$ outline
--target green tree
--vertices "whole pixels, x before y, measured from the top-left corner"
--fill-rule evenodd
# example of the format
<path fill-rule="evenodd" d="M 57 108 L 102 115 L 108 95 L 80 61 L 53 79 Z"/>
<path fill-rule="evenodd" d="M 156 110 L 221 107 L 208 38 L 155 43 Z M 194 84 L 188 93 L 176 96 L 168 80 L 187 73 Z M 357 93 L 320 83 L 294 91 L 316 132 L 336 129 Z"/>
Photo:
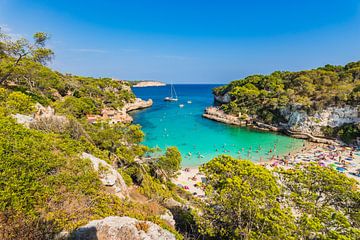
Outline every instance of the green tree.
<path fill-rule="evenodd" d="M 23 38 L 17 39 L 15 40 L 3 33 L 2 33 L 0 28 L 0 34 L 1 50 L 0 48 L 1 56 L 1 64 L 4 64 L 2 68 L 6 71 L 0 71 L 0 84 L 4 83 L 13 73 L 20 64 L 22 60 L 27 59 L 44 64 L 51 60 L 53 53 L 52 49 L 45 48 L 46 41 L 50 38 L 46 33 L 40 32 L 33 34 L 33 43 L 30 43 L 27 39 Z M 7 57 L 5 61 L 3 57 Z"/>
<path fill-rule="evenodd" d="M 291 213 L 288 209 L 281 207 L 278 201 L 281 192 L 272 173 L 261 166 L 256 165 L 249 161 L 243 160 L 237 160 L 229 156 L 223 155 L 213 159 L 202 167 L 201 170 L 206 176 L 207 181 L 206 186 L 206 196 L 203 209 L 201 209 L 201 215 L 197 220 L 202 234 L 219 239 L 294 239 L 293 234 L 295 227 Z"/>
<path fill-rule="evenodd" d="M 164 170 L 169 176 L 173 175 L 174 173 L 180 169 L 180 166 L 182 158 L 180 153 L 177 147 L 168 147 L 166 150 L 165 154 L 162 156 L 156 161 L 156 165 L 160 168 Z"/>
<path fill-rule="evenodd" d="M 285 187 L 285 195 L 288 201 L 287 204 L 293 208 L 298 213 L 296 221 L 298 226 L 297 231 L 297 235 L 305 239 L 360 239 L 360 194 L 356 181 L 345 176 L 330 168 L 326 168 L 313 164 L 305 166 L 298 166 L 293 169 L 278 171 L 280 181 Z"/>

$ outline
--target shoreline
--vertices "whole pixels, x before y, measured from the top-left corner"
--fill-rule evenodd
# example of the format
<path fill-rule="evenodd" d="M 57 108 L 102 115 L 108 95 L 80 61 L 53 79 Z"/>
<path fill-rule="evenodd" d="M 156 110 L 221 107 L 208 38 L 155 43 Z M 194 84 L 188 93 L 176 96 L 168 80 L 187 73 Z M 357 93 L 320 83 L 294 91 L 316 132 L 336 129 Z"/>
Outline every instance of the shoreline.
<path fill-rule="evenodd" d="M 360 150 L 355 151 L 348 147 L 342 147 L 319 143 L 309 142 L 305 142 L 302 148 L 295 150 L 284 156 L 277 158 L 274 157 L 269 160 L 252 161 L 256 164 L 262 165 L 269 170 L 278 167 L 283 167 L 288 169 L 298 164 L 309 164 L 310 162 L 314 162 L 324 167 L 330 167 L 341 173 L 346 174 L 348 177 L 353 178 L 360 183 L 360 175 L 358 176 L 353 175 L 352 173 L 356 173 L 357 169 L 360 169 Z M 201 187 L 201 183 L 205 181 L 205 176 L 199 172 L 199 166 L 194 166 L 190 167 L 182 167 L 182 169 L 178 171 L 177 177 L 171 180 L 173 183 L 192 193 L 193 195 L 201 198 L 205 197 L 205 193 Z"/>
<path fill-rule="evenodd" d="M 309 133 L 291 131 L 291 130 L 284 127 L 271 125 L 260 122 L 254 121 L 256 120 L 248 119 L 240 120 L 239 117 L 233 116 L 225 113 L 217 107 L 210 106 L 212 107 L 207 107 L 202 115 L 202 117 L 218 122 L 237 126 L 242 127 L 248 127 L 256 130 L 268 132 L 275 132 L 279 133 L 295 138 L 307 140 L 316 143 L 326 144 L 333 145 L 340 145 L 336 140 L 328 138 L 321 136 L 315 136 Z"/>

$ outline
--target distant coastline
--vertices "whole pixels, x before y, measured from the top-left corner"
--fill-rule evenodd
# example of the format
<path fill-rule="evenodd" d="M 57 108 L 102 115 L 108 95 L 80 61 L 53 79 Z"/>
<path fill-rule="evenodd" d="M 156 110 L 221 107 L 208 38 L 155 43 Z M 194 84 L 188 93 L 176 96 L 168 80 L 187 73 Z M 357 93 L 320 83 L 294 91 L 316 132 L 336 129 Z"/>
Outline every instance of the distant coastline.
<path fill-rule="evenodd" d="M 153 87 L 166 86 L 166 83 L 161 82 L 157 81 L 141 81 L 134 83 L 135 84 L 131 86 L 133 87 Z"/>

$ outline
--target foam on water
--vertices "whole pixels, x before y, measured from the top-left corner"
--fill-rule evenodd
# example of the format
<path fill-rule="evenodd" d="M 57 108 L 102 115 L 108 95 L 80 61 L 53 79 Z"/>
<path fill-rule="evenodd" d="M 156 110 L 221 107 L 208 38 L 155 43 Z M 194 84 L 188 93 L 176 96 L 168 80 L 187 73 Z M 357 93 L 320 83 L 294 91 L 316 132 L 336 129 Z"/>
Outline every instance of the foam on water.
<path fill-rule="evenodd" d="M 261 132 L 246 128 L 231 126 L 205 119 L 201 116 L 205 108 L 213 104 L 212 88 L 216 87 L 216 85 L 175 85 L 176 90 L 179 98 L 179 102 L 166 102 L 162 99 L 170 94 L 170 86 L 159 87 L 134 88 L 135 96 L 145 99 L 152 98 L 154 102 L 153 107 L 143 110 L 133 112 L 134 123 L 142 125 L 142 129 L 146 134 L 143 144 L 152 147 L 160 147 L 162 150 L 169 146 L 177 146 L 183 157 L 182 166 L 197 166 L 210 160 L 214 157 L 221 154 L 227 154 L 233 156 L 257 161 L 261 158 L 265 160 L 270 158 L 273 155 L 284 155 L 302 146 L 304 141 L 273 133 L 267 132 Z M 181 104 L 185 104 L 183 108 L 178 107 Z M 186 102 L 192 100 L 191 104 Z M 271 148 L 273 152 L 269 154 Z"/>

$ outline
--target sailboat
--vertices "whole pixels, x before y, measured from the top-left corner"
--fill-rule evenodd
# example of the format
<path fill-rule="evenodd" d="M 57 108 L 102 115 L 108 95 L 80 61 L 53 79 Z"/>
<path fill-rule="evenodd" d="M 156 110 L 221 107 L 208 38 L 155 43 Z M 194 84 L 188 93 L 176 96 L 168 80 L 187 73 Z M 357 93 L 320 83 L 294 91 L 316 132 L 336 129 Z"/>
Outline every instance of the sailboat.
<path fill-rule="evenodd" d="M 170 86 L 171 90 L 171 97 L 166 97 L 165 96 L 164 101 L 178 101 L 178 98 L 174 87 L 172 83 Z"/>

